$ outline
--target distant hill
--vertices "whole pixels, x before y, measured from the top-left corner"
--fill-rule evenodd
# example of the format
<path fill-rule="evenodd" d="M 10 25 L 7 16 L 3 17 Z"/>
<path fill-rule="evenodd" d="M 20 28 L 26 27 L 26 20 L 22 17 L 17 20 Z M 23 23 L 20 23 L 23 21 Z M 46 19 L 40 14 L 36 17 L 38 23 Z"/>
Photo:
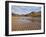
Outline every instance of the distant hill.
<path fill-rule="evenodd" d="M 12 13 L 12 15 L 17 16 L 41 16 L 41 11 L 37 11 L 39 12 L 30 12 L 29 14 L 23 15 L 25 14 L 20 15 Z"/>
<path fill-rule="evenodd" d="M 37 12 L 32 12 L 28 14 L 24 15 L 27 16 L 41 16 L 41 11 Z"/>
<path fill-rule="evenodd" d="M 13 16 L 18 16 L 18 14 L 16 14 L 12 13 Z"/>
<path fill-rule="evenodd" d="M 37 12 L 31 12 L 31 16 L 41 16 L 41 11 Z"/>

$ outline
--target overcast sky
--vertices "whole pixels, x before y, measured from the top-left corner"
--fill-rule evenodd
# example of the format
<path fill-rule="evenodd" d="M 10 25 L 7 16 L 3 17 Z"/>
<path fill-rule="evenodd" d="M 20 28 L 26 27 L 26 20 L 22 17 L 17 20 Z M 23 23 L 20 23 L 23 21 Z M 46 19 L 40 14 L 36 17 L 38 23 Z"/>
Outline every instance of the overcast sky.
<path fill-rule="evenodd" d="M 41 10 L 41 7 L 31 6 L 18 6 L 12 5 L 11 9 L 13 13 L 22 15 L 23 14 L 27 14 L 33 11 L 36 12 Z"/>

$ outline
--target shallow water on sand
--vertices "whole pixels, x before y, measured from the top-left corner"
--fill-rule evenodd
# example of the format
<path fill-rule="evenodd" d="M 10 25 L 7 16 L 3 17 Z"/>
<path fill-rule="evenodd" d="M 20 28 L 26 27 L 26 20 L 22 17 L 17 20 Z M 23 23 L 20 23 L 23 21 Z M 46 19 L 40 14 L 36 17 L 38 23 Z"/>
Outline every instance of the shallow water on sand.
<path fill-rule="evenodd" d="M 16 22 L 20 23 L 24 24 L 23 23 L 27 24 L 25 23 L 31 23 L 32 22 L 30 18 L 31 17 L 22 17 L 17 20 L 16 21 Z M 30 19 L 30 20 L 29 21 L 29 19 Z"/>
<path fill-rule="evenodd" d="M 41 18 L 39 17 L 19 17 L 13 16 L 12 19 L 12 31 L 16 31 L 23 30 L 36 30 L 41 29 Z"/>

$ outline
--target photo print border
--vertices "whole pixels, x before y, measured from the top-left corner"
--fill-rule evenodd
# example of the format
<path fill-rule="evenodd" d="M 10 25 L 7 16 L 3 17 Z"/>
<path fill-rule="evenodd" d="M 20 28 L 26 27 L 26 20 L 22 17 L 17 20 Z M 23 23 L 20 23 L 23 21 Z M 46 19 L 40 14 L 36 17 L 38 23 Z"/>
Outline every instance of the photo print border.
<path fill-rule="evenodd" d="M 29 35 L 40 34 L 45 34 L 45 3 L 41 3 L 35 2 L 29 2 L 17 1 L 5 1 L 5 36 L 14 36 L 25 35 Z M 13 34 L 9 35 L 9 3 L 21 3 L 32 4 L 37 4 L 44 5 L 44 10 L 43 8 L 44 14 L 44 20 L 43 18 L 44 22 L 44 28 L 42 33 L 32 33 L 20 34 Z"/>

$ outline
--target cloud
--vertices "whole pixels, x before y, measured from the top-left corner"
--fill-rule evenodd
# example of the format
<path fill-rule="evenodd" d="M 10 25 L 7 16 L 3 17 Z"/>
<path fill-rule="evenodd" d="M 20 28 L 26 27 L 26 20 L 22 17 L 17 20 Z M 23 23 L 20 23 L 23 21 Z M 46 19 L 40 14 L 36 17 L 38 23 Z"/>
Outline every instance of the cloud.
<path fill-rule="evenodd" d="M 21 14 L 19 15 L 23 14 L 27 14 L 33 11 L 37 11 L 36 12 L 41 10 L 41 7 L 31 6 L 18 6 L 12 5 L 12 9 L 11 7 L 12 12 L 16 14 Z"/>

